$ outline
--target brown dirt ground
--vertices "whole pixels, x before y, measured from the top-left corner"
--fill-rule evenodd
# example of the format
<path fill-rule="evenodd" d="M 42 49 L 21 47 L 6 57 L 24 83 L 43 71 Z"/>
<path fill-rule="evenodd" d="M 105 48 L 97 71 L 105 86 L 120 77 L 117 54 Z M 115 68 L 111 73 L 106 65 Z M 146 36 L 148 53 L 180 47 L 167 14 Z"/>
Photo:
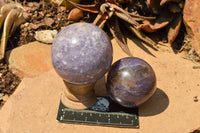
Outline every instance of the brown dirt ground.
<path fill-rule="evenodd" d="M 8 97 L 9 96 L 13 93 L 15 89 L 21 81 L 20 79 L 9 70 L 7 64 L 3 63 L 0 63 L 0 107 L 3 106 L 3 105 L 6 101 Z"/>

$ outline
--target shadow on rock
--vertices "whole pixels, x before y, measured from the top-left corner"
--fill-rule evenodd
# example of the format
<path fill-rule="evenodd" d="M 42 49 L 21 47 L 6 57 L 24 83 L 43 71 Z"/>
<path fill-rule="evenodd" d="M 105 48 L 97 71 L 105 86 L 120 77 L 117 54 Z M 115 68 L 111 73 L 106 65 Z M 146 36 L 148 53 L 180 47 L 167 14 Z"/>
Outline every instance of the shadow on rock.
<path fill-rule="evenodd" d="M 139 116 L 151 116 L 159 114 L 165 111 L 167 108 L 169 104 L 169 99 L 165 92 L 158 88 L 157 89 L 154 95 L 145 103 L 139 107 Z"/>

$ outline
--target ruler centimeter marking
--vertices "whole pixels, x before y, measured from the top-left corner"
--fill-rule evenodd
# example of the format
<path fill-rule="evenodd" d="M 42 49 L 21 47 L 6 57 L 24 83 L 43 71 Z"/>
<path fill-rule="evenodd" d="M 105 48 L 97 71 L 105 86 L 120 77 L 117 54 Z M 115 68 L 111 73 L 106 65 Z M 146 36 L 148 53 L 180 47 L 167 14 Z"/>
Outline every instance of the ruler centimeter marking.
<path fill-rule="evenodd" d="M 135 112 L 128 113 L 121 111 L 114 111 L 116 112 L 109 111 L 103 112 L 91 110 L 78 110 L 70 109 L 66 107 L 60 102 L 59 110 L 58 111 L 57 120 L 60 122 L 68 123 L 81 124 L 98 125 L 111 126 L 126 127 L 130 127 L 139 128 L 138 112 L 137 111 Z"/>

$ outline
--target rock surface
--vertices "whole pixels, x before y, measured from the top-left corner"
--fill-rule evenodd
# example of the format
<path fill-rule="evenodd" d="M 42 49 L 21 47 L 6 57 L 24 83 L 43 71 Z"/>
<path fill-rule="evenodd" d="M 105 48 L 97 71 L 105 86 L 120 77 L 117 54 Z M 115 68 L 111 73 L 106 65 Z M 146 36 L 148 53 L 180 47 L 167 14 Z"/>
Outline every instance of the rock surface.
<path fill-rule="evenodd" d="M 6 59 L 9 64 L 9 68 L 17 75 L 22 78 L 23 77 L 34 77 L 40 75 L 40 74 L 48 71 L 54 67 L 52 67 L 51 58 L 51 45 L 47 45 L 36 41 L 20 47 L 19 47 L 7 52 L 6 55 Z"/>
<path fill-rule="evenodd" d="M 194 49 L 199 56 L 200 56 L 200 14 L 199 16 L 200 8 L 200 1 L 198 0 L 185 0 L 185 3 L 183 15 L 184 23 L 186 27 L 186 29 L 188 33 L 192 38 L 191 43 L 193 49 L 194 47 Z"/>
<path fill-rule="evenodd" d="M 122 128 L 99 126 L 95 126 L 72 124 L 65 124 L 57 122 L 56 119 L 61 93 L 64 87 L 64 83 L 54 70 L 48 72 L 36 78 L 24 78 L 19 86 L 0 111 L 0 133 L 58 133 L 69 132 L 78 133 L 82 132 L 87 133 L 123 133 L 121 132 L 130 133 L 188 133 L 200 127 L 200 100 L 199 102 L 200 94 L 200 85 L 199 81 L 200 77 L 200 71 L 197 69 L 192 69 L 194 64 L 190 61 L 181 58 L 173 53 L 170 48 L 162 47 L 157 52 L 144 46 L 143 50 L 138 47 L 129 40 L 128 41 L 129 46 L 133 55 L 143 59 L 151 65 L 155 71 L 157 78 L 157 85 L 158 89 L 150 100 L 139 108 L 140 118 L 139 116 L 140 127 L 139 129 L 129 128 Z M 114 54 L 114 61 L 127 56 L 113 40 Z M 105 95 L 105 84 L 103 79 L 96 83 L 96 92 L 100 95 Z"/>

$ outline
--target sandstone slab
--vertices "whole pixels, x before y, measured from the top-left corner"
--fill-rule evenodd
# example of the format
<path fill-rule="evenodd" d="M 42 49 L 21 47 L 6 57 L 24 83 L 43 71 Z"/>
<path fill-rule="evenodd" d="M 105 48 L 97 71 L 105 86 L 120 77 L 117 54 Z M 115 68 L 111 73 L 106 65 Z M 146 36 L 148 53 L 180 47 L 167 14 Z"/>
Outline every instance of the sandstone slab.
<path fill-rule="evenodd" d="M 166 47 L 159 48 L 158 52 L 143 46 L 141 50 L 141 42 L 140 44 L 140 48 L 129 40 L 128 41 L 129 47 L 134 56 L 141 58 L 148 62 L 154 68 L 157 78 L 157 86 L 158 88 L 154 96 L 145 104 L 140 107 L 139 110 L 140 118 L 139 116 L 140 125 L 140 129 L 128 128 L 120 128 L 114 127 L 96 126 L 73 124 L 65 124 L 57 122 L 56 119 L 60 97 L 65 85 L 60 77 L 56 73 L 54 69 L 35 78 L 24 78 L 22 82 L 12 96 L 8 100 L 0 111 L 0 133 L 62 133 L 66 132 L 75 133 L 119 133 L 188 133 L 200 127 L 200 104 L 199 100 L 200 96 L 200 71 L 197 69 L 192 69 L 194 64 L 190 61 L 181 58 L 173 53 L 170 48 L 164 48 Z M 104 78 L 103 78 L 97 82 L 95 87 L 97 95 L 106 95 L 105 82 Z M 113 39 L 114 53 L 114 61 L 126 56 L 126 54 L 122 52 L 121 48 L 116 43 Z"/>
<path fill-rule="evenodd" d="M 186 27 L 187 32 L 190 36 L 192 38 L 191 43 L 192 47 L 200 57 L 200 14 L 199 16 L 200 10 L 200 1 L 198 0 L 185 0 L 185 4 L 184 8 L 183 17 L 184 23 Z"/>
<path fill-rule="evenodd" d="M 40 75 L 40 74 L 49 71 L 51 68 L 52 70 L 51 55 L 51 45 L 47 45 L 36 41 L 30 43 L 14 49 L 6 53 L 6 59 L 9 64 L 9 68 L 16 74 L 20 77 L 34 77 Z"/>

